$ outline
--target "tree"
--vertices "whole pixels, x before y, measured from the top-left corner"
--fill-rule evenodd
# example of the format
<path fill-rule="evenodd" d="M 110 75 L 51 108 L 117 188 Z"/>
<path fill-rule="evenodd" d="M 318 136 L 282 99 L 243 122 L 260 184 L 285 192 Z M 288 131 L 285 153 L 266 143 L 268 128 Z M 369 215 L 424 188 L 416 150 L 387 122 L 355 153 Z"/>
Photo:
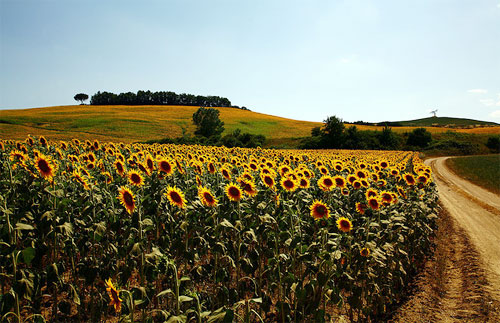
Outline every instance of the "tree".
<path fill-rule="evenodd" d="M 343 140 L 343 133 L 345 127 L 343 121 L 335 116 L 331 116 L 324 120 L 325 124 L 322 129 L 323 134 L 323 138 L 325 142 L 327 148 L 340 148 L 342 144 Z"/>
<path fill-rule="evenodd" d="M 194 135 L 200 135 L 208 138 L 214 136 L 220 136 L 224 130 L 224 122 L 221 121 L 219 117 L 220 111 L 214 108 L 206 108 L 200 107 L 193 115 L 193 122 L 197 128 Z"/>
<path fill-rule="evenodd" d="M 500 136 L 492 136 L 488 138 L 486 146 L 493 152 L 500 152 Z"/>
<path fill-rule="evenodd" d="M 75 95 L 74 98 L 76 101 L 80 101 L 82 105 L 84 104 L 83 101 L 85 101 L 90 97 L 87 94 L 83 93 L 79 93 Z"/>
<path fill-rule="evenodd" d="M 432 140 L 432 136 L 431 133 L 424 128 L 417 128 L 412 131 L 409 135 L 407 141 L 407 145 L 412 146 L 417 146 L 422 148 L 427 147 Z"/>
<path fill-rule="evenodd" d="M 400 148 L 399 147 L 399 141 L 397 135 L 386 125 L 382 131 L 379 136 L 379 141 L 382 149 L 389 150 L 393 149 L 392 150 Z"/>

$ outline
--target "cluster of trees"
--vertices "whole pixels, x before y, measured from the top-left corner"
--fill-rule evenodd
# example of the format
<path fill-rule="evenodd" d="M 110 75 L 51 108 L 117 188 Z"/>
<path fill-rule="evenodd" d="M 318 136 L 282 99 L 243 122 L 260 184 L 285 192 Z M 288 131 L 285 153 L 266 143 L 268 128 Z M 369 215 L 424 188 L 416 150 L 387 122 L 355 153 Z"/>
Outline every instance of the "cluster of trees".
<path fill-rule="evenodd" d="M 176 139 L 166 138 L 158 141 L 154 140 L 147 143 L 156 143 L 195 144 L 217 146 L 252 148 L 261 147 L 265 144 L 266 137 L 262 135 L 256 135 L 242 132 L 239 128 L 224 136 L 221 136 L 225 129 L 223 120 L 222 122 L 219 117 L 220 113 L 218 109 L 201 107 L 192 115 L 192 121 L 196 127 L 195 136 L 192 137 L 185 134 L 181 137 L 175 138 Z"/>
<path fill-rule="evenodd" d="M 109 92 L 98 92 L 91 97 L 90 105 L 178 105 L 191 106 L 214 107 L 231 107 L 248 110 L 246 107 L 232 106 L 230 100 L 226 98 L 217 96 L 203 96 L 183 93 L 179 94 L 169 91 L 162 91 L 154 92 L 141 90 L 136 93 L 130 92 L 117 94 Z"/>
<path fill-rule="evenodd" d="M 311 132 L 311 136 L 303 140 L 300 148 L 309 149 L 363 149 L 386 150 L 415 149 L 421 149 L 427 147 L 432 140 L 431 134 L 424 128 L 417 128 L 406 136 L 394 132 L 386 125 L 382 131 L 359 131 L 356 126 L 351 126 L 346 129 L 342 120 L 335 115 L 324 120 L 324 126 L 313 128 Z"/>

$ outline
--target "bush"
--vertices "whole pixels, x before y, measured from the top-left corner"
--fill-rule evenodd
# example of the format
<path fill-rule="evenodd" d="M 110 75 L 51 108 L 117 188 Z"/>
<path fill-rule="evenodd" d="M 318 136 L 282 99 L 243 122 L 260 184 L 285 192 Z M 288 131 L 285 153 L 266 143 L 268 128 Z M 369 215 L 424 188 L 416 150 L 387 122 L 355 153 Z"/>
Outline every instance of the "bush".
<path fill-rule="evenodd" d="M 496 136 L 492 136 L 488 138 L 486 145 L 492 152 L 499 153 L 500 151 L 500 135 Z"/>
<path fill-rule="evenodd" d="M 430 132 L 429 132 L 424 128 L 417 128 L 412 131 L 408 136 L 407 143 L 407 145 L 412 146 L 423 148 L 427 147 L 431 142 L 432 140 L 432 136 Z"/>

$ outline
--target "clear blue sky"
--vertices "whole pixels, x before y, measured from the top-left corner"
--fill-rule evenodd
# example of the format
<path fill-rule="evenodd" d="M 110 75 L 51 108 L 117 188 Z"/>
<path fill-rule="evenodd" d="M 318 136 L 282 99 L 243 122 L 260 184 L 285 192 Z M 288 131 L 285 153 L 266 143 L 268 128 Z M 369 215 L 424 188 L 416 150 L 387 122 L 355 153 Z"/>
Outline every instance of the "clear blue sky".
<path fill-rule="evenodd" d="M 99 91 L 124 92 L 142 90 L 166 90 L 203 95 L 217 95 L 229 98 L 233 104 L 247 107 L 254 111 L 302 120 L 321 121 L 333 114 L 347 121 L 405 120 L 430 116 L 429 110 L 439 109 L 438 116 L 453 116 L 500 122 L 500 0 L 396 0 L 292 1 L 254 0 L 250 1 L 218 0 L 140 1 L 0 0 L 0 108 L 20 108 L 76 104 L 72 97 L 80 91 L 91 95 Z"/>

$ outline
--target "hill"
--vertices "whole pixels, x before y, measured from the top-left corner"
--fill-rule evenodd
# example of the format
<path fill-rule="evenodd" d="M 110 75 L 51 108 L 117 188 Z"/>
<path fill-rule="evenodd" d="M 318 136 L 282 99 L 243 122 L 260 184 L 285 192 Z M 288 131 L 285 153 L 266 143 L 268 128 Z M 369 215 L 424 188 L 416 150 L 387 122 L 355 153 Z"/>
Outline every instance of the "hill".
<path fill-rule="evenodd" d="M 395 122 L 400 124 L 403 126 L 429 127 L 434 126 L 455 126 L 459 127 L 474 126 L 500 126 L 499 124 L 492 122 L 482 121 L 470 119 L 461 118 L 445 117 L 429 117 L 427 118 L 418 119 L 414 120 L 404 121 Z"/>
<path fill-rule="evenodd" d="M 114 106 L 74 105 L 12 110 L 0 110 L 0 138 L 9 139 L 24 140 L 28 134 L 39 136 L 43 135 L 50 139 L 67 140 L 72 138 L 130 143 L 155 139 L 174 138 L 181 136 L 185 133 L 190 135 L 194 133 L 195 128 L 192 122 L 192 114 L 199 108 L 194 106 Z M 312 128 L 322 126 L 322 123 L 295 120 L 249 111 L 226 107 L 220 107 L 220 116 L 225 125 L 225 134 L 239 128 L 244 132 L 264 135 L 267 139 L 267 146 L 290 147 L 296 147 L 302 138 L 310 136 Z M 500 125 L 479 128 L 461 129 L 452 129 L 445 127 L 428 127 L 429 132 L 438 133 L 450 131 L 469 133 L 496 134 L 500 133 Z M 419 127 L 426 126 L 423 121 L 415 123 L 416 121 L 429 119 L 464 120 L 468 119 L 444 118 L 427 118 L 418 120 L 404 121 L 400 123 L 415 124 Z M 392 127 L 393 131 L 403 133 L 412 131 L 415 127 L 406 125 L 402 127 Z M 381 126 L 356 125 L 359 130 L 382 130 Z"/>
<path fill-rule="evenodd" d="M 54 139 L 97 139 L 105 141 L 126 142 L 146 141 L 151 139 L 174 138 L 180 136 L 184 133 L 192 135 L 195 129 L 192 120 L 192 115 L 199 108 L 194 106 L 110 106 L 77 105 L 73 106 L 61 106 L 14 110 L 0 110 L 0 138 L 24 140 L 28 134 L 35 135 L 42 135 Z M 264 135 L 268 140 L 268 145 L 283 146 L 296 146 L 300 137 L 309 136 L 312 128 L 323 125 L 318 122 L 299 121 L 250 111 L 226 107 L 219 108 L 221 120 L 225 122 L 225 130 L 224 134 L 229 133 L 238 128 L 245 132 Z"/>

